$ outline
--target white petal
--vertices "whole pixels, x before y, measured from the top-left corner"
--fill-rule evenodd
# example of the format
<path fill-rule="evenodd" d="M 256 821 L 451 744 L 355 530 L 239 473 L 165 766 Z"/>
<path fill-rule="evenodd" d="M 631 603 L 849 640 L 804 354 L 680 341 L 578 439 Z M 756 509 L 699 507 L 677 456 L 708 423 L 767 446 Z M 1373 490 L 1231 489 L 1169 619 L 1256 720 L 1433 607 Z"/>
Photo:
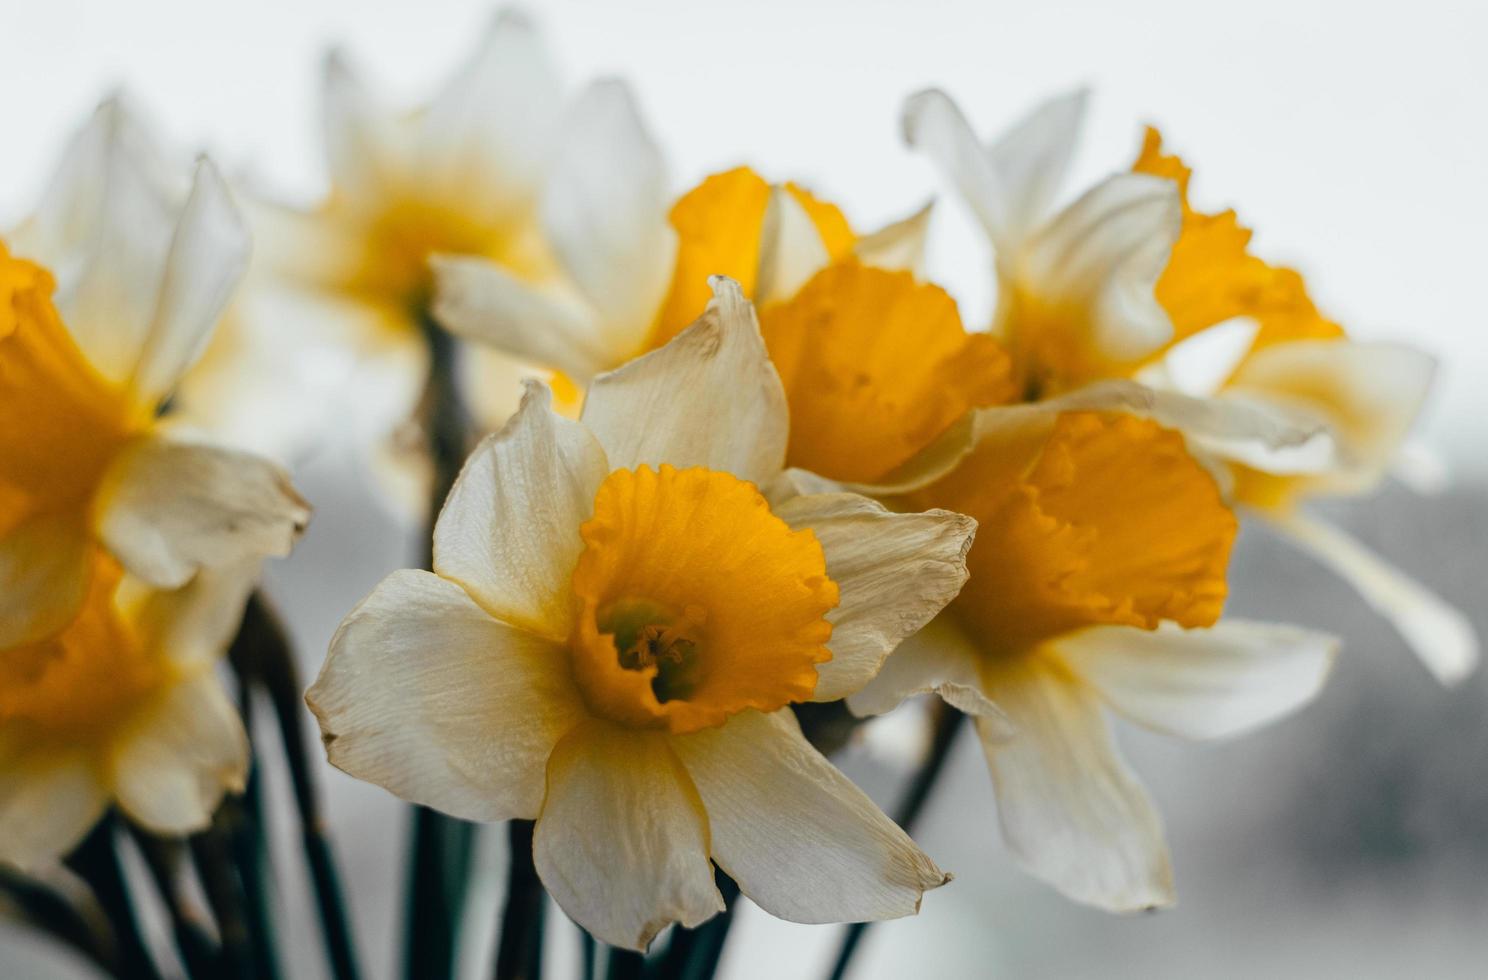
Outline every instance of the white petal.
<path fill-rule="evenodd" d="M 1475 629 L 1468 617 L 1421 584 L 1395 568 L 1339 528 L 1298 515 L 1265 514 L 1266 519 L 1355 588 L 1367 602 L 1388 619 L 1440 683 L 1455 685 L 1472 673 L 1478 664 L 1480 643 Z"/>
<path fill-rule="evenodd" d="M 309 520 L 310 509 L 291 486 L 287 474 L 274 463 L 246 453 L 150 435 L 135 440 L 113 460 L 98 494 L 98 533 L 104 543 L 130 571 L 159 588 L 176 588 L 186 583 L 199 568 L 231 565 L 252 557 L 286 557 Z"/>
<path fill-rule="evenodd" d="M 1010 242 L 1021 241 L 1038 227 L 1049 213 L 1069 168 L 1083 123 L 1089 92 L 1079 89 L 1056 97 L 1042 104 L 999 137 L 988 152 L 1005 200 L 1006 227 L 1003 236 Z"/>
<path fill-rule="evenodd" d="M 142 641 L 160 656 L 181 667 L 214 663 L 224 655 L 241 625 L 247 600 L 260 579 L 262 562 L 255 558 L 227 566 L 200 570 L 183 588 L 167 591 L 152 589 L 135 579 L 125 578 L 116 601 L 124 608 Z"/>
<path fill-rule="evenodd" d="M 24 870 L 56 861 L 74 848 L 103 814 L 109 799 L 93 761 L 80 752 L 53 753 L 31 748 L 25 739 L 12 733 L 0 734 L 0 862 Z"/>
<path fill-rule="evenodd" d="M 636 349 L 608 335 L 597 311 L 542 291 L 517 277 L 495 262 L 473 257 L 435 256 L 431 261 L 438 285 L 434 314 L 442 325 L 461 336 L 543 366 L 556 368 L 581 383 L 629 358 Z"/>
<path fill-rule="evenodd" d="M 1430 390 L 1435 370 L 1435 360 L 1423 351 L 1402 344 L 1337 341 L 1299 341 L 1267 347 L 1248 358 L 1232 380 L 1228 390 L 1246 397 L 1269 402 L 1325 420 L 1333 429 L 1340 451 L 1339 469 L 1326 484 L 1331 491 L 1359 493 L 1373 488 L 1381 479 L 1412 426 Z"/>
<path fill-rule="evenodd" d="M 927 203 L 909 216 L 859 238 L 854 246 L 854 255 L 866 265 L 891 270 L 905 270 L 919 276 L 923 273 L 926 243 L 933 201 Z"/>
<path fill-rule="evenodd" d="M 84 600 L 93 570 L 89 555 L 90 537 L 81 516 L 64 514 L 37 516 L 10 530 L 0 541 L 0 651 L 40 640 L 62 629 L 72 620 Z"/>
<path fill-rule="evenodd" d="M 355 777 L 381 786 L 402 798 L 471 820 L 535 818 L 542 804 L 546 764 L 556 742 L 582 718 L 582 708 L 569 677 L 566 653 L 560 645 L 493 619 L 458 586 L 425 571 L 403 570 L 389 576 L 347 616 L 332 639 L 329 655 L 306 700 L 318 717 L 330 762 Z"/>
<path fill-rule="evenodd" d="M 1285 716 L 1314 699 L 1328 675 L 1341 643 L 1337 637 L 1288 625 L 1224 619 L 1210 629 L 1184 630 L 1169 623 L 1155 631 L 1119 626 L 1092 627 L 1056 641 L 1055 647 L 1113 708 L 1140 724 L 1166 733 L 1194 739 L 1223 738 L 1242 734 Z"/>
<path fill-rule="evenodd" d="M 989 733 L 995 731 L 1001 739 L 1013 734 L 1004 713 L 984 693 L 980 665 L 981 655 L 974 644 L 948 616 L 941 616 L 904 641 L 884 663 L 878 674 L 861 690 L 847 697 L 847 705 L 854 715 L 865 717 L 885 714 L 910 697 L 933 693 L 958 710 L 986 720 Z"/>
<path fill-rule="evenodd" d="M 417 172 L 427 191 L 485 220 L 535 208 L 537 189 L 550 159 L 562 112 L 562 91 L 558 76 L 536 29 L 524 14 L 510 9 L 499 13 L 478 44 L 476 51 L 427 108 L 422 117 Z"/>
<path fill-rule="evenodd" d="M 146 708 L 142 716 L 134 720 L 113 754 L 114 791 L 120 806 L 133 820 L 156 834 L 180 835 L 205 829 L 224 793 L 242 791 L 247 773 L 250 749 L 240 718 L 215 674 L 208 668 L 174 685 L 166 695 Z"/>
<path fill-rule="evenodd" d="M 576 729 L 557 746 L 548 765 L 548 793 L 536 827 L 533 847 L 536 868 L 550 895 L 572 919 L 604 943 L 642 951 L 662 928 L 673 922 L 692 928 L 725 908 L 708 859 L 709 826 L 687 776 L 662 733 L 631 730 L 596 721 Z"/>
<path fill-rule="evenodd" d="M 989 154 L 977 138 L 958 107 L 943 91 L 930 89 L 915 94 L 906 101 L 901 116 L 903 135 L 909 145 L 924 152 L 963 198 L 994 244 L 1000 248 L 1008 221 L 1004 191 Z"/>
<path fill-rule="evenodd" d="M 772 185 L 762 224 L 758 272 L 754 301 L 761 308 L 771 303 L 788 299 L 830 261 L 826 246 L 810 216 L 794 195 L 784 185 Z"/>
<path fill-rule="evenodd" d="M 775 513 L 794 529 L 809 528 L 823 547 L 829 576 L 839 585 L 839 604 L 827 616 L 833 627 L 829 645 L 833 659 L 818 666 L 818 683 L 812 700 L 829 702 L 847 696 L 868 682 L 899 643 L 932 620 L 958 592 L 968 576 L 965 561 L 976 527 L 974 519 L 940 509 L 922 513 L 893 513 L 868 498 L 853 494 L 822 494 L 797 497 L 775 508 Z"/>
<path fill-rule="evenodd" d="M 178 222 L 165 266 L 156 310 L 133 373 L 132 385 L 141 404 L 156 404 L 168 395 L 187 368 L 201 355 L 236 285 L 247 266 L 250 247 L 249 235 L 218 172 L 205 158 L 198 165 L 194 186 Z"/>
<path fill-rule="evenodd" d="M 583 420 L 604 447 L 614 468 L 629 468 L 666 463 L 680 468 L 700 466 L 728 473 L 766 487 L 782 470 L 788 434 L 788 415 L 783 387 L 763 345 L 754 311 L 735 282 L 724 277 L 712 277 L 713 298 L 699 320 L 661 348 L 593 381 L 583 409 Z"/>
<path fill-rule="evenodd" d="M 131 378 L 153 321 L 180 200 L 176 174 L 152 136 L 129 109 L 118 99 L 104 103 L 72 145 L 32 224 L 35 234 L 22 236 L 17 248 L 48 265 L 58 276 L 57 305 L 70 331 L 94 367 L 110 380 L 122 384 Z M 28 240 L 38 251 L 27 252 Z"/>
<path fill-rule="evenodd" d="M 1113 911 L 1135 911 L 1170 905 L 1174 900 L 1170 866 L 1160 819 L 1147 795 L 1117 753 L 1095 691 L 1057 665 L 1042 662 L 1046 654 L 1035 654 L 1032 661 L 1002 666 L 988 679 L 987 691 L 1016 727 L 1017 737 L 1006 741 L 984 736 L 983 741 L 995 787 L 1000 820 L 1007 845 L 1023 867 L 1074 900 Z"/>
<path fill-rule="evenodd" d="M 557 416 L 551 409 L 551 395 L 546 386 L 530 381 L 518 412 L 501 431 L 487 438 L 468 459 L 438 518 L 434 532 L 434 569 L 442 576 L 459 583 L 495 618 L 557 639 L 567 638 L 572 621 L 571 574 L 583 547 L 578 528 L 591 515 L 595 496 L 610 467 L 599 444 L 583 425 Z"/>
<path fill-rule="evenodd" d="M 667 221 L 671 198 L 665 160 L 643 122 L 628 85 L 613 79 L 593 83 L 571 110 L 543 199 L 544 226 L 557 254 L 585 297 L 613 326 L 612 349 L 618 352 L 604 367 L 614 367 L 641 349 L 671 281 L 677 237 Z"/>
<path fill-rule="evenodd" d="M 1173 335 L 1171 322 L 1152 290 L 1167 261 L 1181 225 L 1181 204 L 1175 182 L 1142 174 L 1119 174 L 1102 181 L 1060 213 L 1029 241 L 1019 257 L 1016 273 L 1020 286 L 1053 309 L 1070 308 L 1086 311 L 1092 332 L 1089 342 L 1102 353 L 1117 360 L 1133 360 L 1155 351 Z"/>
<path fill-rule="evenodd" d="M 877 806 L 807 742 L 789 709 L 765 715 L 751 710 L 731 717 L 724 726 L 673 739 L 674 744 L 696 786 L 711 821 L 713 860 L 738 883 L 743 893 L 772 915 L 795 922 L 812 923 L 883 920 L 917 913 L 923 893 L 950 880 Z"/>
<path fill-rule="evenodd" d="M 397 138 L 392 114 L 377 98 L 347 62 L 340 50 L 327 53 L 323 68 L 322 107 L 327 168 L 335 194 L 357 207 L 370 208 L 384 191 L 391 189 L 400 178 L 402 168 L 396 154 Z"/>

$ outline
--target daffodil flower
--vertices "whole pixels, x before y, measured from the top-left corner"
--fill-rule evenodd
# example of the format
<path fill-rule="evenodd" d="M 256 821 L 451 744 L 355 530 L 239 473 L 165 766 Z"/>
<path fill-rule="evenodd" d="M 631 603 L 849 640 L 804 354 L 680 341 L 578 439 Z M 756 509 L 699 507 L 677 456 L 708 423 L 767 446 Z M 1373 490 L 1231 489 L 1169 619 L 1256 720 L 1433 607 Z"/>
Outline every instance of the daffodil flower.
<path fill-rule="evenodd" d="M 1093 384 L 1032 404 L 1019 404 L 1013 360 L 992 335 L 965 331 L 953 302 L 939 287 L 907 275 L 844 261 L 816 274 L 796 296 L 761 313 L 763 336 L 784 380 L 791 416 L 788 458 L 800 488 L 856 487 L 901 508 L 943 507 L 975 517 L 980 525 L 968 561 L 970 580 L 944 613 L 889 657 L 881 673 L 847 703 L 858 714 L 880 714 L 912 694 L 933 692 L 976 720 L 994 777 L 1005 836 L 1024 866 L 1078 900 L 1121 911 L 1171 903 L 1168 857 L 1157 813 L 1109 740 L 1105 705 L 1158 730 L 1193 737 L 1231 736 L 1284 714 L 1312 698 L 1326 675 L 1337 641 L 1292 627 L 1218 620 L 1226 593 L 1225 574 L 1236 522 L 1213 476 L 1186 448 L 1185 438 L 1153 417 L 1178 414 L 1213 441 L 1288 441 L 1283 422 L 1266 438 L 1268 417 L 1232 411 L 1204 413 L 1205 404 L 1123 380 Z"/>
<path fill-rule="evenodd" d="M 72 850 L 110 806 L 117 806 L 135 823 L 156 834 L 177 836 L 205 829 L 224 793 L 242 791 L 250 753 L 243 726 L 214 669 L 238 625 L 241 609 L 257 573 L 256 562 L 202 572 L 180 591 L 160 592 L 121 575 L 117 563 L 94 552 L 98 567 L 81 610 L 62 631 L 45 640 L 0 651 L 0 862 L 28 870 L 56 861 Z"/>
<path fill-rule="evenodd" d="M 641 950 L 668 922 L 694 926 L 722 909 L 713 862 L 767 912 L 802 923 L 879 919 L 910 914 L 947 876 L 804 739 L 789 704 L 835 700 L 862 688 L 897 643 L 931 619 L 960 588 L 974 524 L 945 510 L 899 515 L 852 493 L 766 496 L 781 485 L 788 424 L 784 394 L 759 337 L 752 308 L 735 283 L 718 278 L 713 301 L 699 321 L 663 347 L 593 382 L 578 422 L 556 415 L 547 388 L 531 381 L 518 414 L 470 458 L 435 527 L 433 572 L 400 571 L 385 580 L 339 627 L 321 676 L 309 692 L 332 764 L 408 799 L 472 820 L 537 819 L 533 854 L 544 885 L 570 917 L 605 942 Z"/>
<path fill-rule="evenodd" d="M 0 650 L 43 640 L 68 625 L 84 601 L 96 568 L 90 552 L 99 544 L 131 573 L 158 589 L 178 589 L 200 570 L 288 552 L 309 516 L 283 471 L 264 459 L 198 442 L 157 417 L 181 376 L 201 351 L 247 259 L 249 240 L 222 182 L 209 162 L 201 162 L 189 190 L 169 184 L 127 131 L 111 103 L 68 158 L 80 166 L 61 172 L 32 218 L 12 236 L 13 250 L 50 265 L 55 274 L 0 247 Z"/>
<path fill-rule="evenodd" d="M 1356 342 L 1317 311 L 1298 272 L 1269 265 L 1249 252 L 1250 231 L 1239 225 L 1233 211 L 1205 215 L 1189 207 L 1188 170 L 1176 157 L 1162 155 L 1160 137 L 1150 130 L 1134 172 L 1114 174 L 1058 212 L 1052 208 L 1078 137 L 1086 96 L 1077 92 L 1042 105 L 988 147 L 980 144 L 956 106 L 940 91 L 926 91 L 908 100 L 904 115 L 906 138 L 933 158 L 981 222 L 995 251 L 999 296 L 993 331 L 1007 345 L 1024 398 L 1034 400 L 1102 383 L 1118 397 L 1149 400 L 1142 412 L 1184 431 L 1195 450 L 1213 458 L 1232 500 L 1273 523 L 1351 583 L 1394 624 L 1439 679 L 1454 683 L 1472 670 L 1478 657 L 1476 633 L 1463 615 L 1338 530 L 1301 515 L 1298 504 L 1311 495 L 1364 493 L 1378 484 L 1415 419 L 1430 387 L 1433 364 L 1428 355 L 1400 344 Z M 1176 369 L 1195 346 L 1236 326 L 1240 317 L 1254 328 L 1205 384 L 1184 383 Z M 1109 387 L 1109 379 L 1135 379 L 1151 387 L 1145 396 Z"/>
<path fill-rule="evenodd" d="M 707 276 L 720 273 L 735 279 L 760 311 L 795 294 L 814 273 L 837 261 L 855 259 L 877 266 L 914 269 L 922 258 L 928 208 L 869 235 L 856 235 L 839 209 L 794 183 L 772 184 L 745 166 L 713 175 L 672 203 L 665 163 L 625 84 L 613 80 L 596 83 L 578 100 L 566 126 L 544 195 L 543 226 L 556 255 L 559 276 L 536 285 L 489 259 L 450 256 L 437 259 L 437 318 L 454 332 L 584 382 L 668 341 L 697 317 L 708 301 Z"/>

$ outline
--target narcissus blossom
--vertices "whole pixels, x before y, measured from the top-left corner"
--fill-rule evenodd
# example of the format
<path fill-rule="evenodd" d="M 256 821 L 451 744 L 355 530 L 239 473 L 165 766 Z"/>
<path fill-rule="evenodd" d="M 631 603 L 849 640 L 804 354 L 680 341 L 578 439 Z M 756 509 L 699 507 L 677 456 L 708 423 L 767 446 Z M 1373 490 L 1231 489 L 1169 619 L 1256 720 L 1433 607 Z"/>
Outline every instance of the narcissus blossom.
<path fill-rule="evenodd" d="M 544 199 L 543 222 L 561 273 L 548 283 L 534 284 L 485 258 L 439 258 L 436 317 L 454 332 L 556 370 L 581 383 L 666 342 L 694 320 L 709 301 L 708 275 L 731 276 L 761 311 L 791 296 L 817 271 L 834 262 L 853 259 L 890 268 L 916 268 L 922 256 L 927 209 L 870 235 L 856 234 L 839 208 L 794 183 L 772 184 L 745 166 L 713 175 L 672 203 L 664 157 L 648 132 L 628 88 L 616 80 L 594 84 L 576 103 L 559 148 Z"/>
<path fill-rule="evenodd" d="M 1162 155 L 1159 135 L 1150 131 L 1134 172 L 1113 174 L 1060 211 L 1052 207 L 1077 142 L 1085 99 L 1080 92 L 1045 103 L 989 146 L 981 145 L 950 98 L 935 90 L 910 98 L 904 112 L 905 137 L 932 157 L 981 222 L 994 249 L 999 301 L 992 331 L 1006 344 L 1023 398 L 1033 401 L 1109 379 L 1135 378 L 1156 389 L 1148 414 L 1184 431 L 1194 449 L 1213 459 L 1233 500 L 1270 519 L 1347 579 L 1393 622 L 1439 679 L 1451 682 L 1470 672 L 1477 659 L 1477 639 L 1465 617 L 1337 530 L 1303 517 L 1295 505 L 1310 495 L 1364 492 L 1378 485 L 1428 393 L 1433 365 L 1428 355 L 1400 344 L 1348 342 L 1341 327 L 1319 314 L 1298 272 L 1270 265 L 1248 252 L 1250 234 L 1231 213 L 1197 213 L 1187 201 L 1189 170 L 1175 157 Z M 1254 328 L 1228 365 L 1202 385 L 1183 384 L 1173 369 L 1180 352 L 1214 328 L 1231 329 L 1240 317 Z"/>
<path fill-rule="evenodd" d="M 249 241 L 225 188 L 210 163 L 202 162 L 188 191 L 168 184 L 121 127 L 122 119 L 110 103 L 69 158 L 97 165 L 60 174 L 33 217 L 0 250 L 0 649 L 43 641 L 66 626 L 80 609 L 98 566 L 91 553 L 100 545 L 130 573 L 159 589 L 178 589 L 200 571 L 287 552 L 308 520 L 308 510 L 279 468 L 261 458 L 201 443 L 158 418 L 182 374 L 199 355 L 247 259 Z"/>
<path fill-rule="evenodd" d="M 181 835 L 205 829 L 224 793 L 242 790 L 250 752 L 241 721 L 213 670 L 236 630 L 245 599 L 256 575 L 256 562 L 201 572 L 183 589 L 164 593 L 122 576 L 117 562 L 95 551 L 91 557 L 96 566 L 83 607 L 65 628 L 45 640 L 0 650 L 0 862 L 26 869 L 56 861 L 72 850 L 109 806 L 118 806 L 133 822 L 158 835 Z"/>
<path fill-rule="evenodd" d="M 717 278 L 714 299 L 699 322 L 653 353 L 594 380 L 577 423 L 554 414 L 546 388 L 533 381 L 515 418 L 471 456 L 435 528 L 434 572 L 401 571 L 387 579 L 341 624 L 321 676 L 308 694 L 334 765 L 409 799 L 470 819 L 536 818 L 535 863 L 547 889 L 570 916 L 605 942 L 640 949 L 670 921 L 694 926 L 723 908 L 712 871 L 715 862 L 760 906 L 781 917 L 806 922 L 880 919 L 908 914 L 947 876 L 804 739 L 789 704 L 838 699 L 864 686 L 898 642 L 930 620 L 959 589 L 974 522 L 943 510 L 899 515 L 853 493 L 792 495 L 781 480 L 788 428 L 784 395 L 760 341 L 752 309 L 735 283 Z"/>

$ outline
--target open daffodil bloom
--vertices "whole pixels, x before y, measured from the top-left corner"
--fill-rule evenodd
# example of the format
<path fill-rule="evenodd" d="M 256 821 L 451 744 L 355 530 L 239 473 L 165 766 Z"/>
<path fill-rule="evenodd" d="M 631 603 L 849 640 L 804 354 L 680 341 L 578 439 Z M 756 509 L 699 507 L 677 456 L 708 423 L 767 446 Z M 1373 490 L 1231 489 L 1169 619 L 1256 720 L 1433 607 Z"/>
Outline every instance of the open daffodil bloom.
<path fill-rule="evenodd" d="M 179 835 L 204 829 L 224 792 L 242 790 L 248 762 L 247 740 L 235 710 L 212 671 L 237 626 L 238 615 L 256 574 L 252 564 L 203 573 L 181 591 L 159 593 L 127 579 L 122 585 L 118 564 L 95 552 L 97 567 L 82 607 L 67 627 L 45 640 L 0 651 L 0 861 L 24 869 L 57 860 L 70 851 L 111 804 L 120 806 L 133 821 L 158 834 Z"/>
<path fill-rule="evenodd" d="M 281 469 L 258 457 L 202 444 L 173 433 L 156 415 L 204 344 L 246 260 L 248 241 L 224 186 L 209 163 L 201 163 L 189 195 L 177 196 L 138 153 L 116 104 L 108 104 L 71 154 L 78 163 L 56 181 L 35 215 L 0 250 L 0 650 L 45 639 L 67 625 L 83 601 L 96 564 L 90 550 L 99 543 L 129 572 L 159 588 L 179 588 L 199 570 L 287 552 L 309 516 Z M 60 284 L 40 262 L 60 271 Z"/>
<path fill-rule="evenodd" d="M 310 695 L 333 764 L 417 802 L 471 819 L 536 818 L 534 860 L 546 887 L 567 913 L 605 942 L 641 949 L 669 921 L 693 926 L 721 909 L 710 857 L 759 905 L 778 916 L 808 922 L 878 919 L 907 914 L 946 876 L 804 739 L 788 704 L 841 698 L 866 684 L 896 645 L 941 610 L 962 584 L 974 522 L 946 511 L 898 514 L 851 493 L 778 497 L 788 438 L 784 393 L 765 352 L 750 305 L 733 282 L 718 278 L 715 298 L 700 321 L 651 354 L 594 381 L 578 423 L 553 414 L 547 389 L 533 382 L 517 415 L 470 458 L 435 528 L 434 572 L 398 571 L 343 622 Z"/>

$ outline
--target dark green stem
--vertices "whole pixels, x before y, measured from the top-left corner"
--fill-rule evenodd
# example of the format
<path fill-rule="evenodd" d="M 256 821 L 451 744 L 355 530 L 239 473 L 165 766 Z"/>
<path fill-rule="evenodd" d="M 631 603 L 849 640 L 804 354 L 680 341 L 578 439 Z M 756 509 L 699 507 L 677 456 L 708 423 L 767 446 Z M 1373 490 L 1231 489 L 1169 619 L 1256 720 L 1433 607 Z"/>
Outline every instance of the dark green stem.
<path fill-rule="evenodd" d="M 546 903 L 545 894 L 534 865 L 533 848 L 534 822 L 526 820 L 514 820 L 509 822 L 510 861 L 507 892 L 500 925 L 495 973 L 496 980 L 539 980 L 541 973 L 542 949 Z M 592 972 L 592 949 L 586 973 Z"/>
<path fill-rule="evenodd" d="M 18 873 L 0 865 L 0 896 L 7 900 L 7 907 L 30 925 L 82 953 L 110 975 L 120 973 L 111 941 L 104 928 L 108 923 L 102 920 L 102 907 L 94 908 L 94 921 L 65 894 L 43 882 Z"/>
<path fill-rule="evenodd" d="M 180 840 L 169 840 L 153 836 L 137 826 L 131 825 L 133 837 L 170 918 L 176 944 L 189 980 L 209 980 L 218 974 L 220 951 L 210 925 L 200 909 L 194 906 L 186 896 L 182 882 L 182 860 L 184 845 Z"/>
<path fill-rule="evenodd" d="M 414 807 L 405 938 L 405 971 L 409 980 L 446 980 L 453 975 L 460 922 L 468 889 L 469 860 L 474 844 L 474 825 L 423 807 Z M 433 528 L 446 498 L 459 473 L 469 447 L 472 427 L 459 393 L 455 374 L 457 350 L 455 340 L 424 312 L 417 315 L 429 355 L 429 371 L 419 409 L 432 469 L 423 567 L 432 568 Z"/>
<path fill-rule="evenodd" d="M 948 758 L 956 736 L 965 722 L 965 715 L 943 703 L 936 702 L 931 744 L 924 762 L 906 791 L 894 819 L 906 833 L 910 832 L 923 810 Z M 844 980 L 851 965 L 854 955 L 871 923 L 859 922 L 848 926 L 832 970 L 829 976 L 830 980 Z"/>
<path fill-rule="evenodd" d="M 190 838 L 190 846 L 198 875 L 217 923 L 221 944 L 221 961 L 218 976 L 240 980 L 251 980 L 268 975 L 271 968 L 259 961 L 263 943 L 255 941 L 246 909 L 248 902 L 239 868 L 235 863 L 229 828 L 235 818 L 224 816 L 229 804 L 237 803 L 229 799 L 219 811 L 210 828 Z"/>
<path fill-rule="evenodd" d="M 608 950 L 606 980 L 641 980 L 645 976 L 646 958 L 643 954 L 631 950 L 612 947 Z"/>
<path fill-rule="evenodd" d="M 134 904 L 118 853 L 117 818 L 111 813 L 104 817 L 66 860 L 67 865 L 87 882 L 108 919 L 114 938 L 117 957 L 118 976 L 124 980 L 160 980 L 160 974 L 145 944 L 136 916 Z"/>
<path fill-rule="evenodd" d="M 249 600 L 237 640 L 246 650 L 244 680 L 258 682 L 268 695 L 277 720 L 299 818 L 301 838 L 317 902 L 321 934 L 332 975 L 337 980 L 357 980 L 359 973 L 345 895 L 321 810 L 305 733 L 301 683 L 286 629 L 262 593 L 255 593 Z"/>
<path fill-rule="evenodd" d="M 221 836 L 223 852 L 228 857 L 233 887 L 224 887 L 220 894 L 237 896 L 236 913 L 242 922 L 251 966 L 235 965 L 233 970 L 249 969 L 253 975 L 274 980 L 282 976 L 277 951 L 277 930 L 273 916 L 272 871 L 267 837 L 268 817 L 263 789 L 261 739 L 257 734 L 254 707 L 257 644 L 246 641 L 242 628 L 229 649 L 229 659 L 238 677 L 240 715 L 250 742 L 250 766 L 243 796 L 226 798 L 214 818 L 213 832 Z M 224 958 L 235 955 L 223 941 Z"/>

